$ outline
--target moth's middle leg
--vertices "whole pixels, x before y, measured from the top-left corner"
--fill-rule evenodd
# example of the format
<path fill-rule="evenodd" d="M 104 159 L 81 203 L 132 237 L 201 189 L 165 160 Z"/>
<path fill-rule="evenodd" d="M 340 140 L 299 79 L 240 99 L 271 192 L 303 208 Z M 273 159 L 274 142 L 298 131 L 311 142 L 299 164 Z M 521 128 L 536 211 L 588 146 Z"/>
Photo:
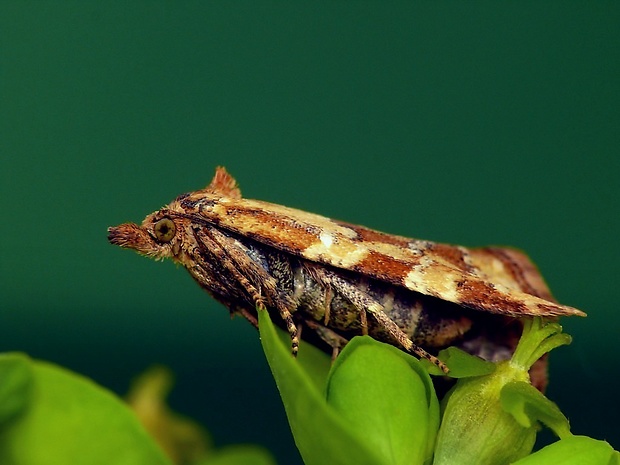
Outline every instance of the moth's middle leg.
<path fill-rule="evenodd" d="M 348 340 L 331 329 L 311 319 L 304 319 L 303 322 L 305 326 L 314 331 L 315 334 L 323 341 L 331 347 L 332 351 L 331 357 L 333 362 L 337 357 L 341 349 L 349 342 Z"/>
<path fill-rule="evenodd" d="M 383 330 L 389 334 L 394 341 L 408 352 L 413 353 L 419 357 L 426 359 L 447 373 L 448 369 L 445 364 L 422 348 L 413 343 L 413 342 L 384 311 L 383 306 L 369 295 L 350 282 L 333 273 L 329 272 L 325 276 L 334 289 L 358 309 L 360 313 L 360 319 L 362 327 L 362 332 L 366 335 L 368 330 L 366 318 L 366 314 L 370 313 Z"/>

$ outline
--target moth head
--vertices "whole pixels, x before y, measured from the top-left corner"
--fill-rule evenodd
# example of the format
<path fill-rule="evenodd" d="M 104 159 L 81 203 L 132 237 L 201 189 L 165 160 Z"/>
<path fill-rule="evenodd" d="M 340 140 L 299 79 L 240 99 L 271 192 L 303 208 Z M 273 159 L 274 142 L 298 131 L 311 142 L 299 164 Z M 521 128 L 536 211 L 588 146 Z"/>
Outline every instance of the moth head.
<path fill-rule="evenodd" d="M 183 228 L 182 219 L 173 216 L 168 210 L 164 209 L 147 216 L 141 226 L 134 223 L 125 223 L 115 227 L 108 228 L 108 239 L 112 244 L 120 246 L 124 248 L 132 249 L 143 255 L 153 258 L 158 259 L 173 257 L 178 253 L 181 244 L 180 231 Z"/>

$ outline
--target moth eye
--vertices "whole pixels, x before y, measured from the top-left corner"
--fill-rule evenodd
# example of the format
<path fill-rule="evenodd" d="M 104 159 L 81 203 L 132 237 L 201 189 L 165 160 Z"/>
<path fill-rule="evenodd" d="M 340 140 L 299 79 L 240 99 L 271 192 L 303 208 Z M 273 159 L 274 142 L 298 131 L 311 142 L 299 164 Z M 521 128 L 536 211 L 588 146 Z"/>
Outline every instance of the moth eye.
<path fill-rule="evenodd" d="M 163 218 L 155 223 L 154 227 L 154 231 L 156 239 L 160 242 L 170 242 L 175 235 L 176 229 L 174 222 L 169 218 Z"/>

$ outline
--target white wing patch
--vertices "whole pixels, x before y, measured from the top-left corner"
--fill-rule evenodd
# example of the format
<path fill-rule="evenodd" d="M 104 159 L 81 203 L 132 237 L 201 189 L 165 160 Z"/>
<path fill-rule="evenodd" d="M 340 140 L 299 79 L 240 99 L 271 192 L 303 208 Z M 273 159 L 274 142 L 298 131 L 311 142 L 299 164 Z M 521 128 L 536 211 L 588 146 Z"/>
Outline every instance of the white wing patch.
<path fill-rule="evenodd" d="M 321 234 L 318 241 L 306 248 L 301 254 L 309 260 L 326 262 L 337 267 L 350 268 L 363 260 L 367 256 L 369 252 L 368 248 L 359 244 L 354 244 L 349 241 L 337 241 L 335 237 L 330 234 Z"/>

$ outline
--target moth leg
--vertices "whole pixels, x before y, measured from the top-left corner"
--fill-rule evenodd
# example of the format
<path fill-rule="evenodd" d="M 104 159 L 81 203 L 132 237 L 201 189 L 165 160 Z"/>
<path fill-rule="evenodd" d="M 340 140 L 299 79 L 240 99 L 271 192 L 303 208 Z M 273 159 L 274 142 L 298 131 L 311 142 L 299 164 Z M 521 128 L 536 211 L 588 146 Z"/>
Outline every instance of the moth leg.
<path fill-rule="evenodd" d="M 446 365 L 437 358 L 412 342 L 409 338 L 388 316 L 383 310 L 383 306 L 367 294 L 362 291 L 353 284 L 333 273 L 325 274 L 334 288 L 339 293 L 352 304 L 360 310 L 362 325 L 366 319 L 362 316 L 369 312 L 388 334 L 403 348 L 407 351 L 416 354 L 418 357 L 426 359 L 447 373 L 448 369 Z"/>
<path fill-rule="evenodd" d="M 258 322 L 257 317 L 245 308 L 240 305 L 234 304 L 222 297 L 218 295 L 212 295 L 213 297 L 226 307 L 229 311 L 231 319 L 237 316 L 247 319 L 251 325 L 257 329 L 258 329 Z"/>
<path fill-rule="evenodd" d="M 238 314 L 247 319 L 256 329 L 260 328 L 258 326 L 258 321 L 256 317 L 247 310 L 244 308 L 238 308 L 238 309 L 234 311 L 233 316 L 234 314 Z"/>
<path fill-rule="evenodd" d="M 349 341 L 345 338 L 334 331 L 324 326 L 313 320 L 307 319 L 303 321 L 308 327 L 315 331 L 318 337 L 326 343 L 332 348 L 332 362 L 336 359 L 340 351 Z"/>
<path fill-rule="evenodd" d="M 333 293 L 331 287 L 327 286 L 325 289 L 324 300 L 324 314 L 323 323 L 326 327 L 329 323 L 329 322 L 331 314 L 331 303 L 333 299 Z"/>
<path fill-rule="evenodd" d="M 308 273 L 316 283 L 320 285 L 323 291 L 323 324 L 326 328 L 330 322 L 331 314 L 331 306 L 334 295 L 333 287 L 330 283 L 327 270 L 315 264 L 308 262 L 302 262 L 301 266 L 298 267 L 296 271 L 297 274 L 296 279 L 303 283 L 304 279 L 303 276 L 304 272 Z M 299 287 L 296 289 L 297 297 L 305 291 Z"/>
<path fill-rule="evenodd" d="M 360 322 L 362 331 L 362 335 L 368 335 L 368 330 L 367 311 L 363 308 L 361 308 L 360 315 Z M 384 313 L 383 310 L 383 306 L 379 312 Z"/>
<path fill-rule="evenodd" d="M 243 288 L 248 294 L 257 308 L 267 310 L 267 303 L 273 304 L 286 324 L 288 332 L 291 338 L 291 352 L 293 356 L 297 355 L 299 344 L 299 332 L 289 309 L 293 304 L 277 295 L 277 286 L 274 278 L 270 275 L 259 265 L 250 258 L 236 241 L 214 228 L 193 229 L 198 243 L 203 243 L 206 250 L 217 258 L 219 263 Z M 266 296 L 262 294 L 261 290 L 265 292 Z M 251 282 L 249 276 L 256 285 Z"/>

